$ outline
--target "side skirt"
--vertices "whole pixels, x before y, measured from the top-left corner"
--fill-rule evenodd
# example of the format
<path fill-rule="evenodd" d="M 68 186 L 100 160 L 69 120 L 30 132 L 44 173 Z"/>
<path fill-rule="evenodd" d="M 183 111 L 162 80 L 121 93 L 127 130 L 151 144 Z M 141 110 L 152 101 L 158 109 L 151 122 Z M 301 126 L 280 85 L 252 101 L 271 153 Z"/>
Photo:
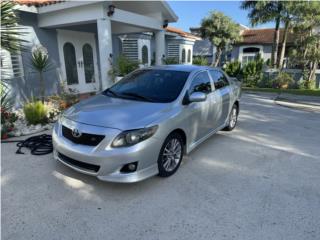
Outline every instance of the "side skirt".
<path fill-rule="evenodd" d="M 195 142 L 189 146 L 187 150 L 187 154 L 188 154 L 192 151 L 203 142 L 219 131 L 225 127 L 226 125 L 226 123 L 221 126 L 215 129 L 210 132 L 205 136 L 200 139 L 196 142 Z"/>

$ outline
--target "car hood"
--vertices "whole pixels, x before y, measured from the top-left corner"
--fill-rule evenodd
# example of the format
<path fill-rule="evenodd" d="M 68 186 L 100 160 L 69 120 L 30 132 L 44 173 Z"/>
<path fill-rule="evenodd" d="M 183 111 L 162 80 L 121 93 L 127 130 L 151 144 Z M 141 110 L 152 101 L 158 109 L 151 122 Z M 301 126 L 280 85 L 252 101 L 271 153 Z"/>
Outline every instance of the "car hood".
<path fill-rule="evenodd" d="M 158 119 L 164 112 L 169 111 L 171 104 L 165 103 L 154 103 L 115 98 L 114 98 L 100 94 L 99 95 L 92 97 L 77 104 L 66 110 L 63 116 L 71 120 L 81 123 L 98 126 L 123 130 L 142 128 Z"/>

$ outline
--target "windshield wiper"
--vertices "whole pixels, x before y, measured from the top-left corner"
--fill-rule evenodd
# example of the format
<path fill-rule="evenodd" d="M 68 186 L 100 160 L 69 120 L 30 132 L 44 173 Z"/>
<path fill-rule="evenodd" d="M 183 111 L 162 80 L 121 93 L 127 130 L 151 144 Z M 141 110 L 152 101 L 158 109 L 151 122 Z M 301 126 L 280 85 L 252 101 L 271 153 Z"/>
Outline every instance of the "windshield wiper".
<path fill-rule="evenodd" d="M 153 101 L 152 99 L 138 94 L 133 92 L 122 92 L 121 95 L 133 97 L 137 99 L 145 100 L 146 101 L 153 102 Z"/>
<path fill-rule="evenodd" d="M 116 97 L 121 97 L 119 95 L 112 90 L 111 89 L 107 89 L 105 92 L 105 93 L 109 93 Z"/>

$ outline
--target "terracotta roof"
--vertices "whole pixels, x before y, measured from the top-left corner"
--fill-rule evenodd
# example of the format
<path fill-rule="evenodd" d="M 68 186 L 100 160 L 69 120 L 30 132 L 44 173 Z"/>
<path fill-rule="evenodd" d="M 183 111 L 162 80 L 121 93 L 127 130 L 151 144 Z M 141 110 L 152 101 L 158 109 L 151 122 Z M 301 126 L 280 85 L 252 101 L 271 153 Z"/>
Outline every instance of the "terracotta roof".
<path fill-rule="evenodd" d="M 183 37 L 192 39 L 197 40 L 199 40 L 202 39 L 190 33 L 184 31 L 180 29 L 174 27 L 168 26 L 166 29 L 167 32 L 175 33 Z"/>
<path fill-rule="evenodd" d="M 64 2 L 60 0 L 54 0 L 56 1 L 52 0 L 13 0 L 17 3 L 21 5 L 33 6 L 38 7 L 54 4 L 61 2 Z"/>
<path fill-rule="evenodd" d="M 275 29 L 249 29 L 247 30 L 243 30 L 241 34 L 243 39 L 242 39 L 241 43 L 244 44 L 272 44 L 273 42 L 273 40 Z M 293 36 L 293 35 L 289 33 L 288 36 L 288 41 L 289 43 L 294 41 Z M 283 29 L 280 29 L 280 42 L 282 41 L 283 37 Z"/>

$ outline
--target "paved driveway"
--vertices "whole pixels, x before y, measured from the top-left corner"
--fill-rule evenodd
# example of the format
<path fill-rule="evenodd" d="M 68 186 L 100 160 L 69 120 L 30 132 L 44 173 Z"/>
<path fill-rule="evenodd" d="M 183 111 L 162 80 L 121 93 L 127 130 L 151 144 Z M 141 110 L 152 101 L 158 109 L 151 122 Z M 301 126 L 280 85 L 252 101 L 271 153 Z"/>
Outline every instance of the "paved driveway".
<path fill-rule="evenodd" d="M 295 110 L 275 105 L 270 99 L 251 95 L 244 95 L 239 125 L 237 129 L 230 133 L 222 132 L 212 137 L 188 156 L 178 172 L 168 179 L 153 178 L 136 184 L 117 184 L 101 182 L 94 178 L 77 173 L 54 161 L 51 156 L 36 157 L 29 155 L 14 155 L 16 147 L 12 144 L 2 144 L 2 174 L 1 178 L 2 192 L 2 239 L 42 239 L 148 239 L 190 239 L 194 240 L 205 239 L 305 239 L 320 239 L 320 114 Z"/>

